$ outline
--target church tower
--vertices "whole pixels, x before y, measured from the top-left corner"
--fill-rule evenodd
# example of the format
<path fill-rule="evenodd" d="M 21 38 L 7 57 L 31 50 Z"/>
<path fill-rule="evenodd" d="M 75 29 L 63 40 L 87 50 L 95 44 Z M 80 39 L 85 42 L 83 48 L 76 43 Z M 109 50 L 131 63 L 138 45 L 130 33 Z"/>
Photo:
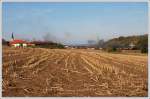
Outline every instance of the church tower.
<path fill-rule="evenodd" d="M 14 39 L 14 36 L 12 31 L 12 38 L 11 36 L 13 42 Z"/>

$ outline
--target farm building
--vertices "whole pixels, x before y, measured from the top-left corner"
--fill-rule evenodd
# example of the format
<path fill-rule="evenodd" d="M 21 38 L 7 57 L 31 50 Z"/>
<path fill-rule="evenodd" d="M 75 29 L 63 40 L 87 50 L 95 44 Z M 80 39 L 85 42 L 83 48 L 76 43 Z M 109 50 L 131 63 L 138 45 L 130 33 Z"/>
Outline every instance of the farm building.
<path fill-rule="evenodd" d="M 14 36 L 12 32 L 12 39 L 9 43 L 10 46 L 17 47 L 25 47 L 30 46 L 34 46 L 36 45 L 30 42 L 26 42 L 28 41 L 18 39 L 14 39 Z"/>
<path fill-rule="evenodd" d="M 16 39 L 14 39 L 14 36 L 12 32 L 12 39 L 13 40 L 9 41 L 9 45 L 15 47 L 33 47 L 34 46 L 46 48 L 64 48 L 63 45 L 59 44 L 60 43 L 56 43 L 49 41 L 36 41 L 28 42 L 24 40 Z"/>
<path fill-rule="evenodd" d="M 27 47 L 28 42 L 27 44 L 27 42 L 23 40 L 16 39 L 9 42 L 10 47 L 11 46 L 18 47 Z"/>
<path fill-rule="evenodd" d="M 130 49 L 132 49 L 136 46 L 132 43 L 129 44 Z"/>
<path fill-rule="evenodd" d="M 16 39 L 9 42 L 10 47 L 11 46 L 18 47 L 24 47 L 31 46 L 35 46 L 35 44 L 22 40 Z"/>

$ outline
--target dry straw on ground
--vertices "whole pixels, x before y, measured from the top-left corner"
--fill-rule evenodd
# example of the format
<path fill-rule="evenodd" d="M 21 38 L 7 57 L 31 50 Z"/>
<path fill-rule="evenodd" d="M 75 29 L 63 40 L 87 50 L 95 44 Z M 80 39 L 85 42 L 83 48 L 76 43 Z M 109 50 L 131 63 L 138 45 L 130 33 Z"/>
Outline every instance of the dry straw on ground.
<path fill-rule="evenodd" d="M 114 54 L 96 51 L 82 50 L 66 50 L 54 49 L 22 48 L 18 48 L 20 49 L 15 48 L 3 47 L 3 69 L 2 95 L 5 96 L 147 96 L 148 92 L 148 79 L 147 81 L 148 57 L 145 55 L 132 55 Z"/>

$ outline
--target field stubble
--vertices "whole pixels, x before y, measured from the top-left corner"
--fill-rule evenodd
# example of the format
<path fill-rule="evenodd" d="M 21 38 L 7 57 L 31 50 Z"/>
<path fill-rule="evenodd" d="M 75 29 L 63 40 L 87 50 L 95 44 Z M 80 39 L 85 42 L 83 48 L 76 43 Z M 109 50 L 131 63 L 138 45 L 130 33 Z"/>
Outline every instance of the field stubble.
<path fill-rule="evenodd" d="M 2 95 L 5 96 L 148 96 L 148 57 L 145 55 L 132 55 L 114 54 L 102 52 L 83 50 L 52 49 L 32 48 L 21 48 L 17 49 L 7 47 L 9 48 L 3 48 L 3 63 L 2 74 L 3 72 L 2 80 L 3 78 L 2 85 Z"/>

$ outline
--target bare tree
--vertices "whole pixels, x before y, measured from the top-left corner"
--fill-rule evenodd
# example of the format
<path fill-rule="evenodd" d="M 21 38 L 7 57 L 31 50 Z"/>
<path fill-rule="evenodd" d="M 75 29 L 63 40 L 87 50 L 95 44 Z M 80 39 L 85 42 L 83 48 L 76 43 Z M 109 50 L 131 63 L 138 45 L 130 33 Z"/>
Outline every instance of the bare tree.
<path fill-rule="evenodd" d="M 49 33 L 47 33 L 43 36 L 43 40 L 49 42 L 57 42 L 57 38 L 53 35 Z"/>
<path fill-rule="evenodd" d="M 99 40 L 97 45 L 99 46 L 97 47 L 103 47 L 104 43 L 104 40 L 102 38 L 101 40 Z"/>
<path fill-rule="evenodd" d="M 96 41 L 94 40 L 88 40 L 88 44 L 91 45 L 95 45 L 96 43 Z"/>

